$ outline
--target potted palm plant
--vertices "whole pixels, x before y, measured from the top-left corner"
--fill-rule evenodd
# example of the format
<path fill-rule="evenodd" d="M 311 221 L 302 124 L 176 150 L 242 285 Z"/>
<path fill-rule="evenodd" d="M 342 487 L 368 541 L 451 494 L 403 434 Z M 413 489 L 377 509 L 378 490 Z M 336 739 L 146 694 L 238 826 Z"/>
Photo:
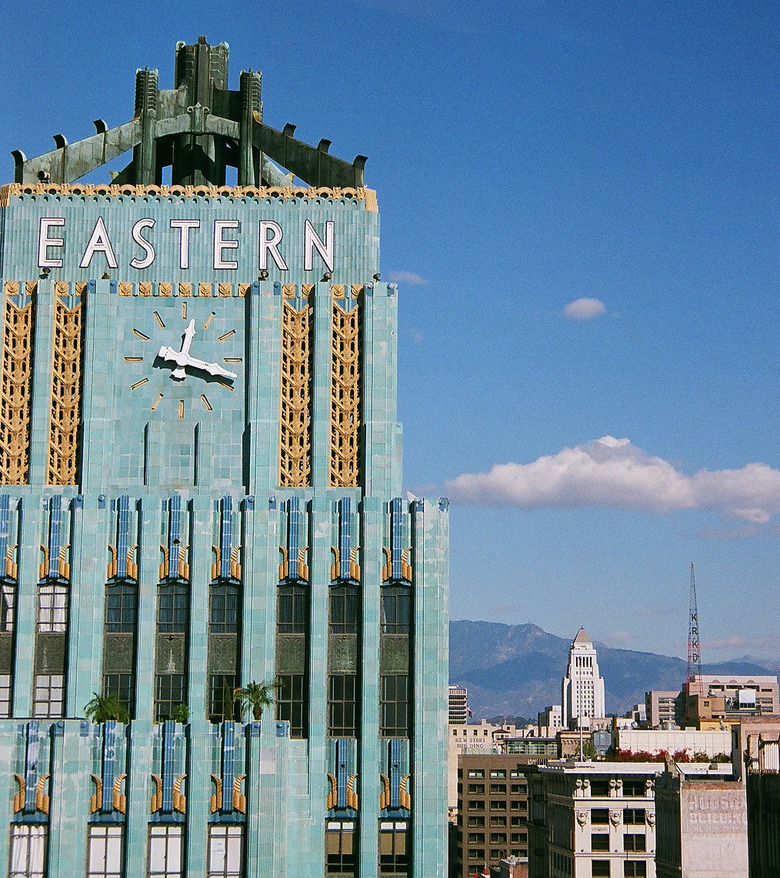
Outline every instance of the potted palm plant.
<path fill-rule="evenodd" d="M 279 681 L 275 680 L 269 682 L 264 681 L 260 682 L 252 681 L 234 691 L 234 703 L 238 705 L 242 720 L 246 710 L 251 709 L 254 721 L 260 721 L 264 709 L 271 706 L 274 702 L 273 691 L 279 687 Z"/>
<path fill-rule="evenodd" d="M 109 720 L 114 720 L 123 723 L 129 722 L 129 715 L 127 707 L 117 694 L 103 694 L 93 693 L 93 697 L 85 707 L 85 715 L 95 723 L 102 724 Z"/>

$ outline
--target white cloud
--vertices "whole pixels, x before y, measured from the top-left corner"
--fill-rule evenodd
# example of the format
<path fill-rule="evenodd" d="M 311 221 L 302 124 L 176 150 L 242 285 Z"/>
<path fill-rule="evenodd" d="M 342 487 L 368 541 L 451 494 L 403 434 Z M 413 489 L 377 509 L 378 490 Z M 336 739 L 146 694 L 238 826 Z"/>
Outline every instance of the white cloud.
<path fill-rule="evenodd" d="M 629 642 L 633 639 L 631 633 L 626 631 L 619 630 L 611 633 L 608 638 L 610 641 L 618 643 L 625 643 Z"/>
<path fill-rule="evenodd" d="M 391 271 L 389 274 L 389 278 L 392 282 L 399 283 L 405 283 L 411 285 L 428 285 L 428 280 L 415 273 L 407 271 Z"/>
<path fill-rule="evenodd" d="M 738 470 L 701 471 L 691 476 L 684 474 L 671 463 L 633 446 L 629 440 L 606 437 L 544 457 L 527 464 L 508 463 L 494 465 L 488 473 L 464 474 L 447 483 L 450 498 L 456 503 L 515 506 L 523 509 L 599 506 L 666 513 L 683 509 L 710 509 L 718 511 L 727 518 L 763 524 L 780 512 L 780 472 L 762 463 L 750 463 Z"/>
<path fill-rule="evenodd" d="M 602 315 L 607 312 L 606 306 L 599 299 L 593 298 L 581 298 L 566 305 L 563 310 L 564 317 L 574 320 L 589 320 Z"/>

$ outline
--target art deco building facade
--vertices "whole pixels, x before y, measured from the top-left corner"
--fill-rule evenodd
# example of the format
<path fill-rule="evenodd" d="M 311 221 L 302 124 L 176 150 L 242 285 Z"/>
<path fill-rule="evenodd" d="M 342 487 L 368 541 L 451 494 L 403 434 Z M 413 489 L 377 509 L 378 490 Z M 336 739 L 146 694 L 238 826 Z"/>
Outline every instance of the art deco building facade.
<path fill-rule="evenodd" d="M 174 89 L 159 89 L 156 70 L 138 70 L 134 118 L 69 146 L 58 134 L 55 151 L 30 160 L 16 152 L 16 182 L 0 189 L 0 288 L 2 292 L 2 353 L 0 395 L 0 594 L 0 766 L 0 856 L 14 876 L 308 876 L 439 875 L 446 864 L 446 501 L 401 500 L 401 431 L 396 419 L 396 287 L 379 281 L 379 220 L 374 192 L 363 187 L 363 158 L 351 164 L 328 155 L 328 140 L 314 147 L 263 124 L 259 73 L 241 72 L 239 91 L 227 89 L 227 45 L 209 46 L 202 37 L 195 46 L 177 45 Z M 234 688 L 277 679 L 276 704 L 258 721 L 234 714 Z M 83 717 L 93 693 L 118 696 L 129 707 L 130 722 L 94 724 Z M 76 182 L 125 152 L 129 163 L 108 186 Z"/>

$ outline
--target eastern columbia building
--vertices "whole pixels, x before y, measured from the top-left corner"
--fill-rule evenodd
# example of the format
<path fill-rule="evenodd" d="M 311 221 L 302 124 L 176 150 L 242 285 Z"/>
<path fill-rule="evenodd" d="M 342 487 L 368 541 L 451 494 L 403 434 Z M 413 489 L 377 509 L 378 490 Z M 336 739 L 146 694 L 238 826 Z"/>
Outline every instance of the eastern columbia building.
<path fill-rule="evenodd" d="M 238 91 L 228 88 L 228 45 L 194 45 L 176 45 L 174 89 L 160 89 L 156 70 L 137 71 L 133 118 L 116 128 L 97 120 L 96 133 L 71 145 L 59 134 L 52 152 L 30 159 L 15 151 L 15 182 L 0 188 L 0 275 L 2 334 L 0 398 L 0 810 L 0 858 L 14 878 L 192 876 L 304 878 L 443 875 L 446 867 L 447 502 L 403 497 L 396 384 L 397 288 L 379 280 L 379 220 L 375 193 L 363 185 L 363 157 L 349 163 L 330 155 L 327 139 L 314 146 L 263 123 L 260 73 L 242 71 Z M 267 683 L 275 701 L 258 718 L 235 703 L 235 691 Z M 97 721 L 86 705 L 122 701 L 130 719 Z M 123 168 L 106 184 L 82 182 L 109 162 Z"/>

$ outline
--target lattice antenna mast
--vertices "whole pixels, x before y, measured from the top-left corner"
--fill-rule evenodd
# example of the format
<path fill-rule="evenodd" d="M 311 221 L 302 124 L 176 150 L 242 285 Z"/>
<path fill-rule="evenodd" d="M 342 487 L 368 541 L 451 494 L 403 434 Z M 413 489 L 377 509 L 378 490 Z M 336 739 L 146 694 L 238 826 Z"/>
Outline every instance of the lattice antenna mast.
<path fill-rule="evenodd" d="M 696 589 L 693 563 L 691 563 L 690 582 L 690 599 L 688 645 L 688 656 L 687 679 L 689 683 L 701 678 L 701 659 Z"/>

